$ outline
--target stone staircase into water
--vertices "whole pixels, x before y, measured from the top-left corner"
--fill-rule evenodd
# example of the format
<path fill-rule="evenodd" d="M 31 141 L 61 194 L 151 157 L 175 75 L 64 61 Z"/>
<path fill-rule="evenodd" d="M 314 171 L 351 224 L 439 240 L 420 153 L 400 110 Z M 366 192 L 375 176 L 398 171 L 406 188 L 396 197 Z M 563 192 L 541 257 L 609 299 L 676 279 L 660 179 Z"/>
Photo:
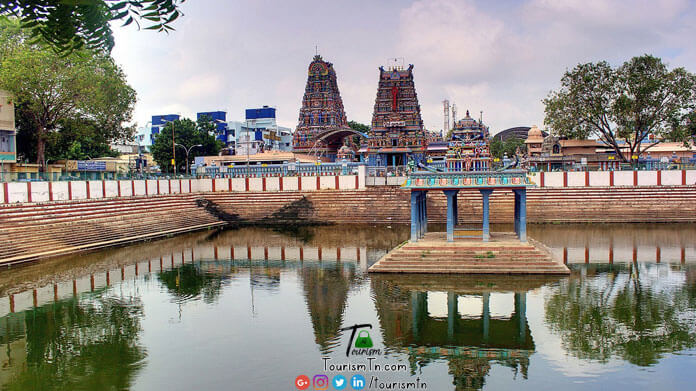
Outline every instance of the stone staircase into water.
<path fill-rule="evenodd" d="M 522 244 L 512 233 L 493 233 L 490 242 L 484 242 L 479 239 L 457 239 L 453 242 L 446 242 L 444 233 L 434 232 L 426 234 L 424 238 L 416 242 L 406 242 L 384 256 L 370 268 L 368 272 L 387 273 L 423 273 L 458 274 L 569 274 L 569 269 L 563 264 L 553 261 L 549 252 L 541 244 L 534 241 Z"/>
<path fill-rule="evenodd" d="M 46 257 L 155 238 L 193 230 L 228 224 L 199 204 L 199 195 L 177 195 L 175 196 L 141 197 L 114 199 L 104 199 L 34 204 L 8 205 L 0 205 L 0 264 L 11 264 Z"/>

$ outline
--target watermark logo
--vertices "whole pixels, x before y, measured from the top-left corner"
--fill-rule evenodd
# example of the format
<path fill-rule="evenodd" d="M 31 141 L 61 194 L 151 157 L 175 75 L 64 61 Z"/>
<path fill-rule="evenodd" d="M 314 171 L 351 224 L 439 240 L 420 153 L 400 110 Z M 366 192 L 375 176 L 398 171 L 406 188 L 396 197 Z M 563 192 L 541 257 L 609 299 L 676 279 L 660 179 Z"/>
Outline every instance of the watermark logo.
<path fill-rule="evenodd" d="M 332 382 L 333 387 L 337 390 L 341 390 L 345 389 L 348 383 L 347 379 L 344 376 L 340 375 L 335 375 L 337 376 L 333 377 Z"/>
<path fill-rule="evenodd" d="M 361 390 L 365 388 L 366 384 L 366 380 L 364 376 L 358 374 L 351 376 L 351 387 L 355 390 Z"/>
<path fill-rule="evenodd" d="M 361 330 L 358 334 L 358 336 L 355 341 L 354 347 L 357 348 L 371 348 L 373 347 L 373 343 L 368 331 L 366 330 Z"/>
<path fill-rule="evenodd" d="M 300 375 L 296 377 L 295 382 L 295 387 L 299 390 L 305 390 L 309 387 L 310 383 L 310 382 L 309 378 L 305 375 Z"/>
<path fill-rule="evenodd" d="M 352 356 L 378 356 L 382 354 L 381 349 L 373 349 L 373 342 L 368 331 L 366 330 L 359 330 L 367 328 L 372 329 L 372 324 L 356 324 L 354 325 L 340 329 L 343 331 L 351 330 L 350 340 L 346 348 L 346 357 Z M 357 338 L 355 337 L 357 332 Z"/>
<path fill-rule="evenodd" d="M 324 375 L 315 375 L 313 378 L 313 387 L 315 391 L 323 391 L 328 390 L 329 385 L 329 381 L 328 376 Z"/>

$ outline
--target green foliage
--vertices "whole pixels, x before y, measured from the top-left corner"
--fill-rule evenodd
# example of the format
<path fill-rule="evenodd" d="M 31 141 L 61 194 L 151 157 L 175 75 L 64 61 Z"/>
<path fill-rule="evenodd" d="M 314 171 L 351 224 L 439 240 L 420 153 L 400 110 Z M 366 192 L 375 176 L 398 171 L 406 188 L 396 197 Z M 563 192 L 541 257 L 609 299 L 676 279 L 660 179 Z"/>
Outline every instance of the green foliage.
<path fill-rule="evenodd" d="M 353 121 L 348 121 L 348 126 L 352 129 L 359 132 L 366 134 L 368 134 L 370 129 L 371 128 L 367 125 Z M 362 137 L 356 135 L 354 136 L 353 136 L 351 140 L 353 144 L 358 146 L 360 145 L 362 141 Z"/>
<path fill-rule="evenodd" d="M 208 273 L 200 271 L 195 265 L 187 264 L 174 269 L 160 272 L 157 277 L 162 284 L 174 297 L 176 301 L 186 301 L 197 298 L 201 296 L 205 303 L 214 303 L 221 293 L 223 286 L 222 276 Z"/>
<path fill-rule="evenodd" d="M 545 301 L 545 320 L 552 331 L 560 336 L 565 350 L 570 354 L 579 358 L 606 362 L 617 356 L 635 365 L 646 366 L 655 365 L 664 354 L 696 348 L 696 330 L 691 319 L 684 314 L 692 314 L 696 308 L 696 295 L 690 283 L 667 288 L 660 285 L 656 278 L 662 278 L 645 264 L 629 264 L 628 270 L 617 270 L 615 265 L 600 278 L 590 277 L 583 281 L 573 277 L 559 281 L 558 287 Z"/>
<path fill-rule="evenodd" d="M 35 157 L 37 164 L 45 165 L 47 142 L 58 137 L 53 134 L 78 127 L 90 128 L 95 140 L 101 140 L 105 145 L 114 140 L 132 138 L 133 128 L 122 127 L 124 122 L 130 121 L 136 98 L 135 91 L 128 85 L 124 74 L 111 58 L 102 54 L 85 50 L 74 52 L 67 56 L 61 56 L 45 46 L 27 43 L 21 30 L 15 30 L 16 22 L 6 20 L 0 24 L 0 39 L 10 41 L 0 41 L 0 47 L 5 48 L 0 59 L 0 88 L 10 91 L 14 95 L 17 105 L 18 129 L 22 136 L 18 148 L 26 156 Z M 21 142 L 31 142 L 31 145 L 22 145 Z"/>
<path fill-rule="evenodd" d="M 126 390 L 131 387 L 139 371 L 143 368 L 146 353 L 141 341 L 143 307 L 139 299 L 129 298 L 109 297 L 102 290 L 87 297 L 66 299 L 25 311 L 23 328 L 26 334 L 26 361 L 15 366 L 18 370 L 13 375 L 3 379 L 3 390 Z"/>
<path fill-rule="evenodd" d="M 129 1 L 97 0 L 87 1 L 39 0 L 0 0 L 0 15 L 9 15 L 20 19 L 23 28 L 30 30 L 35 43 L 40 39 L 49 44 L 55 51 L 66 54 L 76 50 L 90 49 L 108 53 L 115 46 L 110 21 L 123 21 L 125 26 L 135 22 L 140 28 L 140 22 L 146 23 L 144 29 L 165 32 L 173 30 L 172 24 L 181 14 L 178 7 L 185 0 L 151 0 Z"/>
<path fill-rule="evenodd" d="M 684 118 L 674 118 L 672 124 L 672 128 L 670 132 L 665 135 L 666 140 L 671 141 L 682 141 L 686 147 L 691 143 L 696 143 L 696 111 L 687 114 Z"/>
<path fill-rule="evenodd" d="M 348 121 L 348 126 L 352 129 L 359 132 L 367 134 L 369 132 L 370 128 L 369 126 L 364 124 L 353 121 Z"/>
<path fill-rule="evenodd" d="M 696 76 L 679 67 L 669 71 L 661 59 L 648 55 L 635 57 L 614 69 L 606 62 L 579 64 L 572 70 L 566 72 L 561 80 L 561 89 L 552 92 L 544 99 L 546 116 L 545 123 L 558 135 L 579 139 L 597 137 L 600 141 L 613 148 L 622 161 L 630 161 L 634 155 L 639 155 L 650 147 L 641 144 L 651 133 L 659 141 L 668 139 L 684 141 L 687 133 L 683 130 L 687 123 L 687 117 L 696 107 Z M 629 153 L 621 149 L 624 140 Z"/>
<path fill-rule="evenodd" d="M 100 157 L 115 157 L 120 154 L 110 148 L 109 143 L 104 134 L 100 132 L 100 127 L 95 123 L 91 121 L 80 121 L 72 119 L 62 120 L 60 124 L 61 131 L 49 134 L 47 139 L 46 154 L 47 159 L 51 161 L 72 159 L 77 160 L 92 159 Z"/>
<path fill-rule="evenodd" d="M 516 137 L 511 137 L 504 141 L 497 138 L 492 139 L 490 147 L 491 153 L 495 158 L 502 159 L 506 153 L 509 158 L 511 158 L 516 155 L 517 148 L 525 149 L 524 141 Z"/>
<path fill-rule="evenodd" d="M 202 116 L 197 123 L 189 119 L 182 119 L 169 122 L 163 127 L 155 139 L 151 149 L 154 160 L 158 163 L 162 172 L 173 172 L 173 168 L 171 164 L 172 154 L 172 130 L 174 133 L 175 143 L 180 144 L 188 148 L 194 145 L 202 144 L 202 147 L 197 147 L 192 149 L 189 156 L 191 162 L 195 156 L 204 156 L 217 155 L 224 146 L 222 142 L 216 140 L 214 135 L 215 125 L 208 116 Z M 182 173 L 186 172 L 186 153 L 182 147 L 176 147 L 176 154 L 177 172 Z"/>
<path fill-rule="evenodd" d="M 61 131 L 52 132 L 46 135 L 45 144 L 46 142 L 45 157 L 47 162 L 54 162 L 58 160 L 66 160 L 70 159 L 79 160 L 102 157 L 117 157 L 118 153 L 110 148 L 108 141 L 98 125 L 91 121 L 83 120 L 68 119 L 60 121 L 57 128 Z M 31 125 L 31 120 L 21 105 L 16 108 L 17 114 L 17 148 L 21 161 L 36 161 L 36 133 Z"/>

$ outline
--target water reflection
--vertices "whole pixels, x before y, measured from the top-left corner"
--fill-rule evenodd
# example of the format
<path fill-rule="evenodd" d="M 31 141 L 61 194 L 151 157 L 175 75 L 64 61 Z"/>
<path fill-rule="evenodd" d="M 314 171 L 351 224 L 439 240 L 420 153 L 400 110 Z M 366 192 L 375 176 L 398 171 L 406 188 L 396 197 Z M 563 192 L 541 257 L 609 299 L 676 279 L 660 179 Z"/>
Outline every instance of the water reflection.
<path fill-rule="evenodd" d="M 408 381 L 418 375 L 430 384 L 429 389 L 540 388 L 572 387 L 578 379 L 558 368 L 575 365 L 574 372 L 589 376 L 588 365 L 602 367 L 604 387 L 627 388 L 633 383 L 604 380 L 616 368 L 630 374 L 631 366 L 655 366 L 651 386 L 666 380 L 688 382 L 690 373 L 677 370 L 692 363 L 691 353 L 696 347 L 696 279 L 694 226 L 668 225 L 636 227 L 538 226 L 529 232 L 560 254 L 566 247 L 572 275 L 564 278 L 368 275 L 365 269 L 408 235 L 407 229 L 379 227 L 309 227 L 299 236 L 260 229 L 186 234 L 172 239 L 53 260 L 0 272 L 0 389 L 285 389 L 295 375 L 319 371 L 322 356 L 344 359 L 346 337 L 339 329 L 356 323 L 372 322 L 374 343 L 385 350 L 387 360 L 408 363 L 409 370 L 393 378 Z M 597 262 L 593 254 L 607 254 L 611 242 L 617 263 Z M 237 377 L 252 378 L 247 385 L 233 388 L 231 381 Z M 661 248 L 660 264 L 640 254 L 655 254 L 655 248 Z M 634 243 L 638 253 L 637 263 L 632 261 Z M 589 264 L 585 264 L 585 245 L 589 250 Z M 180 322 L 170 322 L 177 310 Z M 269 378 L 266 365 L 275 369 Z"/>
<path fill-rule="evenodd" d="M 85 297 L 62 300 L 33 309 L 9 315 L 0 320 L 3 349 L 0 387 L 4 390 L 94 390 L 99 389 L 128 390 L 141 367 L 146 356 L 145 349 L 140 343 L 142 306 L 138 297 L 116 296 L 100 291 Z"/>
<path fill-rule="evenodd" d="M 349 290 L 358 280 L 354 269 L 349 269 L 335 266 L 333 267 L 304 267 L 299 272 L 301 276 L 303 290 L 315 337 L 315 341 L 323 353 L 331 352 L 338 344 L 347 299 Z"/>
<path fill-rule="evenodd" d="M 210 304 L 215 302 L 222 290 L 224 280 L 230 279 L 226 274 L 214 273 L 207 271 L 201 270 L 200 265 L 186 264 L 180 266 L 175 269 L 162 271 L 157 274 L 157 278 L 170 293 L 176 302 L 181 302 L 196 299 L 202 296 L 204 302 Z"/>
<path fill-rule="evenodd" d="M 626 266 L 613 266 L 597 265 L 575 271 L 570 277 L 559 282 L 557 289 L 547 298 L 545 305 L 545 319 L 553 331 L 561 336 L 565 350 L 579 358 L 606 362 L 613 357 L 619 357 L 633 364 L 643 366 L 655 364 L 667 353 L 696 348 L 696 269 L 682 270 L 647 264 L 630 264 Z"/>
<path fill-rule="evenodd" d="M 526 296 L 528 291 L 554 280 L 542 278 L 507 278 L 451 276 L 403 276 L 375 275 L 370 278 L 385 345 L 388 349 L 407 354 L 414 374 L 417 365 L 424 366 L 434 360 L 446 359 L 455 389 L 479 389 L 483 387 L 492 362 L 509 367 L 526 378 L 529 365 L 529 357 L 534 352 L 535 346 L 526 318 Z M 513 312 L 506 315 L 491 315 L 490 294 L 505 292 L 514 302 Z M 439 293 L 446 295 L 446 303 L 433 303 L 447 306 L 444 311 L 429 308 L 429 297 Z"/>

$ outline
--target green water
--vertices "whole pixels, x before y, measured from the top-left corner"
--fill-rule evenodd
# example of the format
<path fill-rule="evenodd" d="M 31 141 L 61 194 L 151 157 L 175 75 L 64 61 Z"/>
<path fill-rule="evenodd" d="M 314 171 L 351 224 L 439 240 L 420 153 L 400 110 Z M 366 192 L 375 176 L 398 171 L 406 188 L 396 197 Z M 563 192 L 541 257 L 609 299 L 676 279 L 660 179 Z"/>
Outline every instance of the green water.
<path fill-rule="evenodd" d="M 257 229 L 189 234 L 161 241 L 58 259 L 0 272 L 0 390 L 294 390 L 297 375 L 346 376 L 361 374 L 372 387 L 416 383 L 430 390 L 475 389 L 632 389 L 692 389 L 696 362 L 696 225 L 530 226 L 530 236 L 546 243 L 559 258 L 565 257 L 573 273 L 566 278 L 367 275 L 366 267 L 408 236 L 407 227 L 324 227 L 287 232 Z M 352 332 L 340 329 L 357 324 L 367 324 L 373 351 L 356 350 L 345 356 Z M 394 371 L 342 368 L 341 364 L 371 364 Z"/>

